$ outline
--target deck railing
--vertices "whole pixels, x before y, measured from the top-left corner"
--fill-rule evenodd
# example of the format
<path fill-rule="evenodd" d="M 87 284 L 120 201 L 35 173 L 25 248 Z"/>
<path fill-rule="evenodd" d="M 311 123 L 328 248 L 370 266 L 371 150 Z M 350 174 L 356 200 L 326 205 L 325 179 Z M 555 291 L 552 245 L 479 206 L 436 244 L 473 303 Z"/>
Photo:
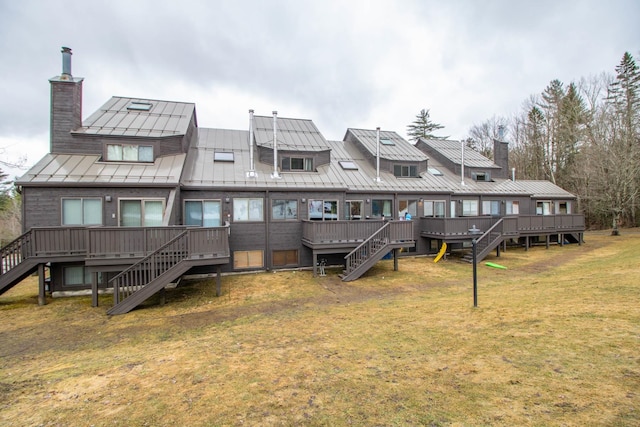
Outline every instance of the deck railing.
<path fill-rule="evenodd" d="M 309 221 L 305 220 L 302 225 L 303 235 L 303 240 L 315 244 L 346 242 L 361 242 L 367 239 L 378 231 L 382 227 L 386 224 L 390 224 L 389 231 L 391 240 L 411 240 L 414 238 L 412 225 L 412 221 L 390 221 L 386 222 L 381 220 L 347 221 Z"/>
<path fill-rule="evenodd" d="M 141 257 L 148 254 L 186 230 L 186 226 L 170 226 L 168 227 L 93 227 L 88 229 L 88 258 L 120 258 Z"/>
<path fill-rule="evenodd" d="M 531 234 L 538 231 L 547 233 L 569 231 L 584 231 L 585 225 L 584 216 L 580 214 L 561 214 L 557 215 L 523 215 L 503 217 L 503 235 Z M 420 230 L 426 234 L 446 237 L 465 236 L 474 234 L 469 231 L 473 229 L 485 232 L 501 218 L 486 216 L 477 216 L 475 217 L 437 218 L 420 218 Z"/>

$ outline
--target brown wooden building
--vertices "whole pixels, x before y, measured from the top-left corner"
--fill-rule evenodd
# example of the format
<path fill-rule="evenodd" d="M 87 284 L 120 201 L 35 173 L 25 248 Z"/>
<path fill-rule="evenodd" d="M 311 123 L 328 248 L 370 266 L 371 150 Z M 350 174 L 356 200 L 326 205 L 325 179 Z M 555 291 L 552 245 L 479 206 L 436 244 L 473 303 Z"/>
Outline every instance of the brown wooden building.
<path fill-rule="evenodd" d="M 495 141 L 496 163 L 452 140 L 419 140 L 414 146 L 392 131 L 348 128 L 342 141 L 327 141 L 311 120 L 249 114 L 247 130 L 198 128 L 195 104 L 145 99 L 114 97 L 82 121 L 82 79 L 71 76 L 70 66 L 51 79 L 51 151 L 16 182 L 22 194 L 24 234 L 1 251 L 0 293 L 6 290 L 34 271 L 40 271 L 42 303 L 47 291 L 55 294 L 91 288 L 96 305 L 98 291 L 114 288 L 114 306 L 108 313 L 125 313 L 187 272 L 216 272 L 219 286 L 221 273 L 312 266 L 322 262 L 345 265 L 344 280 L 354 280 L 389 252 L 396 256 L 437 253 L 443 241 L 455 250 L 464 248 L 477 238 L 481 256 L 511 240 L 528 246 L 535 242 L 581 242 L 585 218 L 577 212 L 576 197 L 550 182 L 512 180 L 508 164 L 508 143 Z M 70 63 L 71 50 L 63 47 L 63 64 Z M 45 283 L 45 268 L 50 270 L 49 283 Z"/>

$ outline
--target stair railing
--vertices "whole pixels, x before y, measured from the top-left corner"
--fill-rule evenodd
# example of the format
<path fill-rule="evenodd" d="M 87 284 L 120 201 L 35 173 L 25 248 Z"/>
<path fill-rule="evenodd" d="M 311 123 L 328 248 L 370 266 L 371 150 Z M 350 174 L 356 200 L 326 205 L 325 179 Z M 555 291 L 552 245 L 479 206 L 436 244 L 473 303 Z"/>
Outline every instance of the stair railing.
<path fill-rule="evenodd" d="M 137 291 L 141 289 L 147 284 L 177 264 L 190 256 L 189 249 L 189 230 L 185 230 L 162 246 L 126 269 L 108 281 L 113 284 L 114 294 L 114 305 L 123 301 Z"/>
<path fill-rule="evenodd" d="M 34 251 L 32 243 L 32 229 L 26 232 L 5 246 L 0 249 L 0 274 L 4 274 L 21 263 L 24 260 L 33 256 L 34 256 Z"/>
<path fill-rule="evenodd" d="M 498 239 L 502 236 L 502 229 L 503 219 L 501 218 L 479 237 L 476 240 L 477 257 L 481 259 L 486 255 L 485 251 Z"/>
<path fill-rule="evenodd" d="M 365 261 L 388 245 L 390 241 L 390 222 L 387 222 L 373 234 L 348 254 L 345 256 L 346 264 L 345 275 L 349 274 L 365 262 Z"/>

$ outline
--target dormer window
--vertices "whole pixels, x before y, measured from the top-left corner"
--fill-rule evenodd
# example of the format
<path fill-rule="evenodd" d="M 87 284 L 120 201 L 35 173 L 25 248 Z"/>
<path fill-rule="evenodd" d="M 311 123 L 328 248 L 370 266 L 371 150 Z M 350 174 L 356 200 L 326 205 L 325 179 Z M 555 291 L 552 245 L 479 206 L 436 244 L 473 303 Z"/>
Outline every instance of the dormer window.
<path fill-rule="evenodd" d="M 397 177 L 418 177 L 417 168 L 417 166 L 398 165 L 394 165 L 394 175 Z"/>
<path fill-rule="evenodd" d="M 107 144 L 106 160 L 109 161 L 143 162 L 154 162 L 153 150 L 153 146 L 120 144 Z"/>
<path fill-rule="evenodd" d="M 313 166 L 313 158 L 291 157 L 283 157 L 281 161 L 281 171 L 314 171 Z"/>
<path fill-rule="evenodd" d="M 491 181 L 490 174 L 487 172 L 474 172 L 473 174 L 472 172 L 472 177 L 475 181 L 482 182 L 487 182 Z"/>

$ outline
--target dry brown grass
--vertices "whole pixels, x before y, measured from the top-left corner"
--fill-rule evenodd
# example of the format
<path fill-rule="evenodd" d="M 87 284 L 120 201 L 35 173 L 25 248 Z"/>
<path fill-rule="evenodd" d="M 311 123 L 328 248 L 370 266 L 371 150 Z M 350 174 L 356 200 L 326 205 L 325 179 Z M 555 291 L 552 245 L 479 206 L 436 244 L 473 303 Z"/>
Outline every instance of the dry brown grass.
<path fill-rule="evenodd" d="M 399 272 L 392 272 L 392 261 L 381 262 L 359 281 L 342 283 L 334 272 L 315 280 L 307 270 L 233 276 L 223 278 L 223 296 L 215 299 L 213 282 L 200 282 L 168 292 L 166 306 L 148 305 L 127 315 L 109 318 L 104 314 L 111 297 L 101 296 L 101 308 L 91 308 L 89 296 L 50 300 L 48 306 L 38 307 L 36 280 L 29 280 L 0 297 L 0 425 L 87 425 L 408 425 L 495 426 L 600 425 L 625 426 L 640 425 L 640 335 L 639 272 L 640 234 L 626 231 L 620 238 L 589 232 L 586 245 L 509 250 L 499 259 L 489 259 L 509 267 L 502 271 L 479 265 L 479 308 L 472 308 L 471 266 L 451 260 L 434 264 L 430 258 L 401 258 Z"/>

